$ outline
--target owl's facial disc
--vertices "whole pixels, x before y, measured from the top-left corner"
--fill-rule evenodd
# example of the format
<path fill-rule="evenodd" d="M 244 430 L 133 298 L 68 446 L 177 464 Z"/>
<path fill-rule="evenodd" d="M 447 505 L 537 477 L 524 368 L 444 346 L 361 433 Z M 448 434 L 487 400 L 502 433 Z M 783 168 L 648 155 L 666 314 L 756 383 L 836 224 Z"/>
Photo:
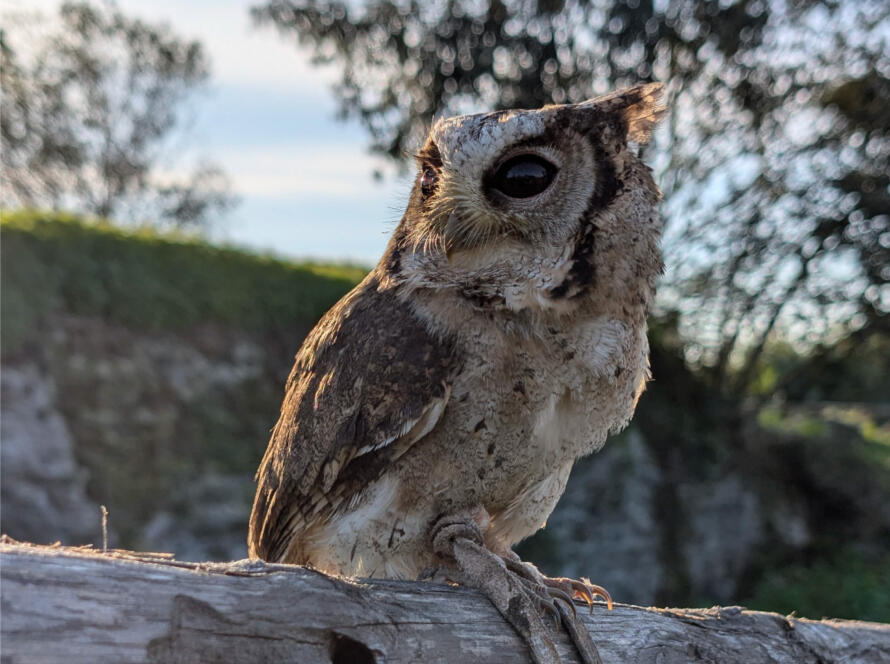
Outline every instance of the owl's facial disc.
<path fill-rule="evenodd" d="M 417 182 L 421 201 L 421 212 L 414 236 L 420 245 L 440 247 L 449 259 L 458 251 L 479 249 L 498 243 L 561 246 L 576 229 L 587 199 L 595 186 L 596 175 L 590 143 L 584 136 L 568 128 L 555 132 L 542 125 L 538 112 L 514 112 L 507 114 L 464 117 L 450 120 L 451 131 L 432 134 L 444 143 L 441 147 L 432 139 L 418 156 L 419 169 Z M 473 137 L 486 135 L 487 149 L 481 152 Z"/>
<path fill-rule="evenodd" d="M 622 167 L 627 140 L 645 141 L 663 111 L 660 86 L 653 83 L 581 103 L 546 107 L 536 110 L 510 110 L 440 119 L 432 126 L 427 143 L 419 155 L 420 169 L 417 181 L 420 201 L 413 233 L 416 242 L 428 247 L 439 246 L 449 258 L 454 252 L 484 248 L 497 243 L 514 248 L 519 245 L 557 251 L 573 239 L 593 212 L 610 204 L 616 188 L 611 185 Z"/>

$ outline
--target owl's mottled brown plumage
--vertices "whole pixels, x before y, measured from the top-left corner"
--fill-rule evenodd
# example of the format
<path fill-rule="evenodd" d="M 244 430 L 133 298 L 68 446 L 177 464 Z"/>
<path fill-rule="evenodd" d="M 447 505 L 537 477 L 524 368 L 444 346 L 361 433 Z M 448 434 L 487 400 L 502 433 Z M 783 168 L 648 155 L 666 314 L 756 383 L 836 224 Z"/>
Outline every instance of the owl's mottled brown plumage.
<path fill-rule="evenodd" d="M 344 511 L 403 454 L 412 437 L 407 434 L 435 404 L 443 403 L 456 367 L 453 343 L 434 338 L 406 304 L 389 291 L 382 290 L 374 272 L 324 316 L 304 342 L 287 383 L 285 400 L 260 474 L 261 483 L 251 521 L 252 554 L 267 560 L 311 562 L 301 545 L 308 533 L 330 520 L 333 514 Z"/>
<path fill-rule="evenodd" d="M 250 555 L 268 560 L 306 564 L 334 574 L 415 579 L 422 570 L 436 568 L 482 589 L 528 641 L 537 662 L 558 661 L 534 609 L 556 588 L 585 594 L 566 580 L 549 581 L 517 560 L 510 547 L 542 526 L 561 495 L 575 459 L 595 451 L 629 420 L 648 375 L 645 316 L 660 272 L 658 193 L 650 172 L 627 143 L 647 141 L 663 110 L 660 86 L 652 83 L 579 104 L 451 118 L 436 123 L 418 156 L 419 172 L 406 212 L 377 268 L 321 320 L 302 345 L 289 379 L 281 415 L 257 475 L 259 484 L 250 524 Z M 585 661 L 594 661 L 588 638 L 564 615 Z"/>

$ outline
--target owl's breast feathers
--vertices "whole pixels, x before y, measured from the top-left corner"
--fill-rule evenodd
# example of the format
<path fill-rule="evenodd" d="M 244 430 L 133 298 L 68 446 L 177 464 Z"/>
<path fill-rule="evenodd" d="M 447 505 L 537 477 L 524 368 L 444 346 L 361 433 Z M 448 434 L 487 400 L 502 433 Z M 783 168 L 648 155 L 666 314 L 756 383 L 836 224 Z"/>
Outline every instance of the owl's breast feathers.
<path fill-rule="evenodd" d="M 258 488 L 252 511 L 248 536 L 251 556 L 273 561 L 300 563 L 299 539 L 312 525 L 354 505 L 361 497 L 362 489 L 370 485 L 408 449 L 431 430 L 441 416 L 449 396 L 452 377 L 460 365 L 453 341 L 434 337 L 406 303 L 389 290 L 382 291 L 375 271 L 324 316 L 302 345 L 289 378 L 278 423 L 257 474 Z"/>

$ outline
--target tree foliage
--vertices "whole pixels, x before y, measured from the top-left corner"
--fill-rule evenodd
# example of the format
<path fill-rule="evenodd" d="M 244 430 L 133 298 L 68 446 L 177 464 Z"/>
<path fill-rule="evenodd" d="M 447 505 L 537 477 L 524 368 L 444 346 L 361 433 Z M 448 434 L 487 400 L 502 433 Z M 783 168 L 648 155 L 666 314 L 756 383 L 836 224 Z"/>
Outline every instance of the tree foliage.
<path fill-rule="evenodd" d="M 667 274 L 660 306 L 678 311 L 689 360 L 708 367 L 715 381 L 733 392 L 746 389 L 768 342 L 780 335 L 804 350 L 865 328 L 887 331 L 890 318 L 890 119 L 885 101 L 890 93 L 890 7 L 884 1 L 786 0 L 702 0 L 447 0 L 431 3 L 408 0 L 370 0 L 360 3 L 325 0 L 273 0 L 252 10 L 258 22 L 272 24 L 313 50 L 316 62 L 338 65 L 343 75 L 334 90 L 342 115 L 358 117 L 370 132 L 373 149 L 398 160 L 417 146 L 432 117 L 442 114 L 580 100 L 618 86 L 652 78 L 668 82 L 673 116 L 658 136 L 655 164 L 665 193 Z"/>
<path fill-rule="evenodd" d="M 177 124 L 181 121 L 186 101 L 208 78 L 208 61 L 199 43 L 181 39 L 166 25 L 154 25 L 126 17 L 114 4 L 65 3 L 59 8 L 58 25 L 31 41 L 22 21 L 14 42 L 8 30 L 0 33 L 3 96 L 0 111 L 3 174 L 2 203 L 9 207 L 63 208 L 121 220 L 153 220 L 179 226 L 199 226 L 234 203 L 221 169 L 209 163 L 201 164 L 187 177 L 160 177 L 158 166 Z"/>

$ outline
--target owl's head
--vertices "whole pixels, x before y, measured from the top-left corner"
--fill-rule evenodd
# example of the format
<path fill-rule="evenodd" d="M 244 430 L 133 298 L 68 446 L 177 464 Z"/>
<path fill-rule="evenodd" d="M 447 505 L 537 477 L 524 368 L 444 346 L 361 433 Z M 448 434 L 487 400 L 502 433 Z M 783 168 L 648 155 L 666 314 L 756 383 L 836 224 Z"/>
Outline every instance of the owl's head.
<path fill-rule="evenodd" d="M 414 264 L 451 273 L 462 266 L 475 268 L 510 255 L 544 253 L 553 254 L 592 251 L 592 247 L 583 247 L 586 233 L 611 234 L 632 242 L 657 216 L 654 212 L 659 195 L 648 168 L 641 163 L 631 145 L 647 142 L 655 125 L 665 112 L 660 83 L 642 85 L 577 104 L 554 105 L 535 110 L 513 110 L 440 119 L 431 128 L 425 145 L 416 156 L 418 171 L 406 213 L 394 237 L 389 253 L 404 257 L 409 252 Z M 661 225 L 650 233 L 658 234 Z"/>

